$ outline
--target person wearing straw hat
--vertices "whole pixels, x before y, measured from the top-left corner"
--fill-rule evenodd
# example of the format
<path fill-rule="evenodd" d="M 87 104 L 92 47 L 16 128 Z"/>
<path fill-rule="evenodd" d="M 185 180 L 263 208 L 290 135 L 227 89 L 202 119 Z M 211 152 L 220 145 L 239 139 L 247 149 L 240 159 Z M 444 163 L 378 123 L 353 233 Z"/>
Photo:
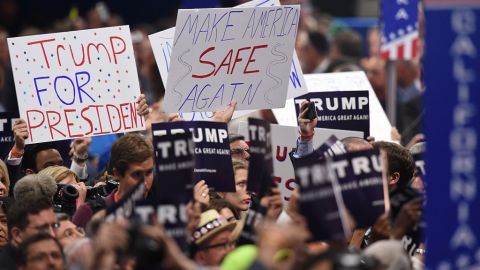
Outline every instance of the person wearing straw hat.
<path fill-rule="evenodd" d="M 203 266 L 218 266 L 226 255 L 235 248 L 235 243 L 230 240 L 230 235 L 237 223 L 236 221 L 229 222 L 215 210 L 211 209 L 201 213 L 199 225 L 192 234 L 191 254 L 196 263 Z"/>

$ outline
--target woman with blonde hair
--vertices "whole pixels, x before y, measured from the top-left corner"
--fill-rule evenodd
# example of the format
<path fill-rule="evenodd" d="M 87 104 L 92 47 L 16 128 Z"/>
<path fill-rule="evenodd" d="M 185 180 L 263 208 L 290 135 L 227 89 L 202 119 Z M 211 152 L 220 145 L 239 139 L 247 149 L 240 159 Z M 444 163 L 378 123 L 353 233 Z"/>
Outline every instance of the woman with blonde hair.
<path fill-rule="evenodd" d="M 67 168 L 68 167 L 54 165 L 56 166 L 50 166 L 37 173 L 43 175 L 47 175 L 53 178 L 57 184 L 62 184 L 71 185 L 75 187 L 79 193 L 78 202 L 77 200 L 77 205 L 80 205 L 85 202 L 86 194 L 87 189 L 84 183 L 80 181 L 80 180 L 76 173 Z"/>
<path fill-rule="evenodd" d="M 72 185 L 77 183 L 80 182 L 78 177 L 77 174 L 66 167 L 62 166 L 54 165 L 56 166 L 50 166 L 40 171 L 39 174 L 51 176 L 55 181 L 58 184 L 68 184 Z"/>
<path fill-rule="evenodd" d="M 10 181 L 9 175 L 8 172 L 7 167 L 3 161 L 1 159 L 0 161 L 0 197 L 6 197 L 9 195 Z"/>
<path fill-rule="evenodd" d="M 227 201 L 235 207 L 239 213 L 246 212 L 249 208 L 251 203 L 251 197 L 250 192 L 247 191 L 248 166 L 246 162 L 239 160 L 232 160 L 234 173 L 236 192 L 216 192 L 219 196 Z"/>

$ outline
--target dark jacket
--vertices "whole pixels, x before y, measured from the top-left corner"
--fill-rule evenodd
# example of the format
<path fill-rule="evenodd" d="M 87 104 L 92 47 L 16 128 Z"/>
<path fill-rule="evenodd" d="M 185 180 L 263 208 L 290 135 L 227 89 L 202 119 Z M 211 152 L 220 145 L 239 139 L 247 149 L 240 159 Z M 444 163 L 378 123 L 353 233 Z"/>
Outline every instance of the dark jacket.
<path fill-rule="evenodd" d="M 18 260 L 17 256 L 18 256 L 16 247 L 10 244 L 8 244 L 0 253 L 0 270 L 16 270 L 17 268 Z"/>

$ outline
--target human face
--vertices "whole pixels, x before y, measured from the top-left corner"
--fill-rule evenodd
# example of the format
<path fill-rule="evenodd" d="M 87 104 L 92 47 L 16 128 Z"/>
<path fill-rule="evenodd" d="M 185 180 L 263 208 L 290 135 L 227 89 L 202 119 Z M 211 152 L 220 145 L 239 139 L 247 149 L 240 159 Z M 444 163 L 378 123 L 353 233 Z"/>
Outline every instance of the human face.
<path fill-rule="evenodd" d="M 224 208 L 220 210 L 219 214 L 225 218 L 228 222 L 235 221 L 236 219 L 234 213 L 229 209 L 231 208 Z"/>
<path fill-rule="evenodd" d="M 0 169 L 0 197 L 3 197 L 8 195 L 7 191 L 6 182 L 6 176 L 3 171 L 3 170 Z"/>
<path fill-rule="evenodd" d="M 61 166 L 63 166 L 63 160 L 59 152 L 55 149 L 49 149 L 38 152 L 36 158 L 36 172 L 40 171 L 45 168 L 56 165 Z"/>
<path fill-rule="evenodd" d="M 223 194 L 225 194 L 224 199 L 230 202 L 233 206 L 239 210 L 244 211 L 248 210 L 251 202 L 251 197 L 247 190 L 247 183 L 248 171 L 244 169 L 236 169 L 235 174 L 236 192 L 227 192 Z"/>
<path fill-rule="evenodd" d="M 69 220 L 66 220 L 59 222 L 59 226 L 57 230 L 56 231 L 56 236 L 57 240 L 59 240 L 62 246 L 65 247 L 72 243 L 76 240 L 85 236 L 85 232 L 79 227 L 78 227 L 70 221 Z"/>
<path fill-rule="evenodd" d="M 235 248 L 235 244 L 230 241 L 230 237 L 231 231 L 225 230 L 213 236 L 210 240 L 205 243 L 204 249 L 201 250 L 199 256 L 197 256 L 197 262 L 204 266 L 219 266 L 226 255 Z"/>
<path fill-rule="evenodd" d="M 153 175 L 154 163 L 153 158 L 148 158 L 146 161 L 140 162 L 130 164 L 124 175 L 122 176 L 118 174 L 114 175 L 119 179 L 120 184 L 119 189 L 119 197 L 121 198 L 126 192 L 134 187 L 137 183 L 143 179 L 145 184 L 146 192 L 147 193 L 149 192 L 152 186 L 153 182 Z"/>
<path fill-rule="evenodd" d="M 28 247 L 26 257 L 26 262 L 25 267 L 21 267 L 20 269 L 25 270 L 60 270 L 64 269 L 64 259 L 60 248 L 54 240 L 48 239 L 49 240 L 40 241 L 33 244 Z"/>
<path fill-rule="evenodd" d="M 29 214 L 28 219 L 29 223 L 25 229 L 22 233 L 22 240 L 32 235 L 36 234 L 40 232 L 44 232 L 49 234 L 53 237 L 56 237 L 55 230 L 59 227 L 56 221 L 56 217 L 53 209 L 49 208 L 41 211 L 37 214 Z"/>
<path fill-rule="evenodd" d="M 0 248 L 1 248 L 8 244 L 8 232 L 7 217 L 3 207 L 0 207 Z"/>
<path fill-rule="evenodd" d="M 237 140 L 231 143 L 230 144 L 231 154 L 233 159 L 246 160 L 248 161 L 250 157 L 250 150 L 248 144 L 243 140 Z"/>
<path fill-rule="evenodd" d="M 364 68 L 367 74 L 368 79 L 372 86 L 376 94 L 380 101 L 384 101 L 386 96 L 386 86 L 387 82 L 385 68 L 385 63 L 383 59 L 377 58 L 371 58 L 362 62 Z"/>

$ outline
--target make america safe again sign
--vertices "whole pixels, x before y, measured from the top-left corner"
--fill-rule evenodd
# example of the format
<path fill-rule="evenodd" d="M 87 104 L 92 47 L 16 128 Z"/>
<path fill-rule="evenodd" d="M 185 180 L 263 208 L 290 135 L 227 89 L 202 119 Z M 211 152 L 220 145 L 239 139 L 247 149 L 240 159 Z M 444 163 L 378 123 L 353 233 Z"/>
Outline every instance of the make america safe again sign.
<path fill-rule="evenodd" d="M 288 88 L 291 65 L 300 12 L 300 6 L 289 6 L 187 10 L 179 10 L 177 19 L 171 64 L 167 82 L 165 101 L 165 111 L 170 112 L 181 112 L 214 111 L 218 109 L 222 109 L 232 101 L 238 101 L 237 110 L 276 108 L 284 107 Z"/>

